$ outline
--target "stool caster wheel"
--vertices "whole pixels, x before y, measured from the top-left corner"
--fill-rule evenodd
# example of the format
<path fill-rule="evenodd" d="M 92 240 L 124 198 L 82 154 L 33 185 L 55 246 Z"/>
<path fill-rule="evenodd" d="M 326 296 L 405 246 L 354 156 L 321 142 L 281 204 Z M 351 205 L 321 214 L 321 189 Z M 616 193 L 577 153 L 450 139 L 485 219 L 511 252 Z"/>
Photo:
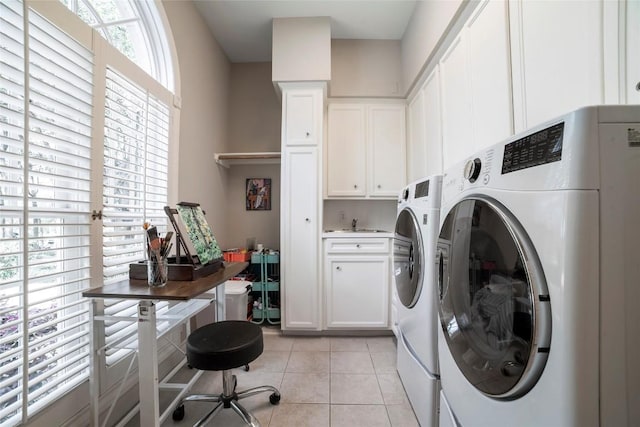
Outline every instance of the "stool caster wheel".
<path fill-rule="evenodd" d="M 179 421 L 184 419 L 185 414 L 185 410 L 184 405 L 182 405 L 178 407 L 173 411 L 172 418 L 175 421 Z"/>
<path fill-rule="evenodd" d="M 282 397 L 278 394 L 274 393 L 269 396 L 269 400 L 272 405 L 277 405 L 279 402 L 281 398 Z"/>
<path fill-rule="evenodd" d="M 244 366 L 244 369 L 247 373 L 250 369 L 250 365 L 248 364 Z"/>

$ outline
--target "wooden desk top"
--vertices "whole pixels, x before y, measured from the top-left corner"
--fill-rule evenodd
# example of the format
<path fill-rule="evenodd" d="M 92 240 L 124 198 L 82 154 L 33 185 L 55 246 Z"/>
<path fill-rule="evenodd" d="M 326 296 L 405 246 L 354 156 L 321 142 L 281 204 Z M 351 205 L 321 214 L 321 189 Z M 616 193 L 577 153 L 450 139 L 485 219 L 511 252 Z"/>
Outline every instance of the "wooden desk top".
<path fill-rule="evenodd" d="M 163 287 L 150 287 L 145 280 L 136 280 L 132 279 L 90 289 L 82 293 L 83 297 L 98 298 L 133 299 L 146 300 L 186 300 L 194 298 L 214 288 L 235 276 L 242 271 L 248 266 L 248 262 L 239 262 L 229 263 L 225 262 L 220 270 L 212 274 L 193 281 L 170 281 Z"/>

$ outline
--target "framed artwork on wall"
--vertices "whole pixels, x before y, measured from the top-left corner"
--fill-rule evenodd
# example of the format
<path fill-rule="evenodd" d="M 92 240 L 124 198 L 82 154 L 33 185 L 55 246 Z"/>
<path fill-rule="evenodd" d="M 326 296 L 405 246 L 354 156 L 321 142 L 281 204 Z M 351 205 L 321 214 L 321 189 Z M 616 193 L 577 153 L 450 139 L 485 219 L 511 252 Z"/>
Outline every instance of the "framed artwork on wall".
<path fill-rule="evenodd" d="M 246 181 L 246 211 L 261 210 L 271 210 L 271 178 L 248 178 Z"/>

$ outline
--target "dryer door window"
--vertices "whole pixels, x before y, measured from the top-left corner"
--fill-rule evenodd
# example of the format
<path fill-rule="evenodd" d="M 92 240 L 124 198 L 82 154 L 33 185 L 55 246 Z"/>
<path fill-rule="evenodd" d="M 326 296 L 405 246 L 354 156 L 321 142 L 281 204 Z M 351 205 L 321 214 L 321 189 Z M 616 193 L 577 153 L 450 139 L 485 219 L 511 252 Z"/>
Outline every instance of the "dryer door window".
<path fill-rule="evenodd" d="M 420 227 L 413 212 L 409 208 L 404 208 L 397 217 L 395 232 L 393 256 L 395 283 L 399 299 L 403 305 L 409 308 L 413 307 L 417 302 L 421 292 L 424 274 L 423 270 L 424 256 Z"/>
<path fill-rule="evenodd" d="M 537 381 L 546 363 L 551 335 L 550 305 L 546 284 L 538 258 L 526 233 L 516 219 L 497 201 L 482 196 L 463 200 L 451 209 L 442 226 L 438 244 L 438 282 L 440 293 L 440 305 L 439 309 L 441 324 L 448 347 L 456 363 L 469 382 L 485 394 L 498 399 L 513 399 L 526 393 Z"/>

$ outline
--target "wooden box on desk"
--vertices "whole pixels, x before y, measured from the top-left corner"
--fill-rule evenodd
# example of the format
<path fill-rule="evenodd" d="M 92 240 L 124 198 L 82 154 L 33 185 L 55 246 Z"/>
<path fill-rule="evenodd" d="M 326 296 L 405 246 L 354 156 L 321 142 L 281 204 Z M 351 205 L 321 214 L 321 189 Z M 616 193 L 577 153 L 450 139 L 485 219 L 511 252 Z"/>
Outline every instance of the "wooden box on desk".
<path fill-rule="evenodd" d="M 176 257 L 168 257 L 168 281 L 193 281 L 217 272 L 222 266 L 223 259 L 218 259 L 204 265 L 196 264 L 196 265 L 189 263 L 187 257 L 182 257 L 176 262 Z M 129 275 L 130 279 L 147 280 L 147 268 L 145 260 L 130 264 Z"/>

